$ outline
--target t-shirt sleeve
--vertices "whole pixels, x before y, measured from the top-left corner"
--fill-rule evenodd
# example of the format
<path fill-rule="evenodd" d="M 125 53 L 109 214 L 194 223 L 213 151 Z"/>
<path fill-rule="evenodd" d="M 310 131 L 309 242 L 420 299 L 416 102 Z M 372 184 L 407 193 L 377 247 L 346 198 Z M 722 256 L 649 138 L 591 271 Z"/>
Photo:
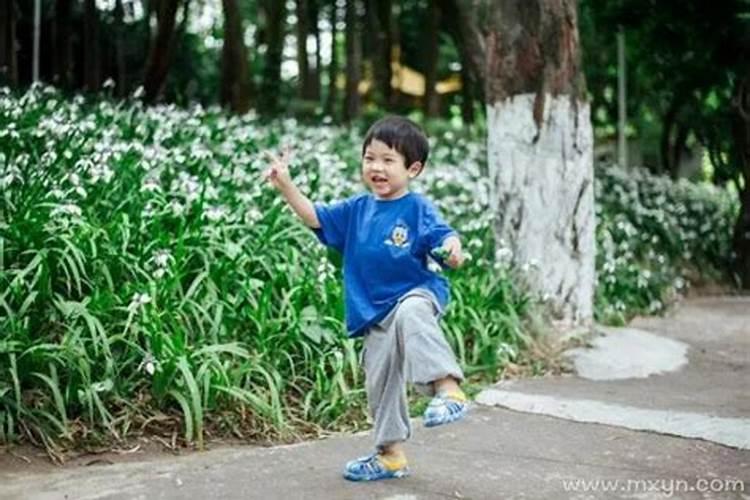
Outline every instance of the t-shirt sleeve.
<path fill-rule="evenodd" d="M 312 228 L 320 242 L 327 246 L 331 247 L 343 254 L 350 220 L 353 203 L 353 198 L 348 199 L 328 204 L 318 203 L 314 204 L 315 211 L 320 224 L 320 228 Z"/>
<path fill-rule="evenodd" d="M 440 246 L 445 239 L 449 236 L 458 234 L 453 228 L 446 223 L 439 213 L 436 207 L 426 199 L 424 202 L 424 209 L 420 229 L 421 251 L 427 253 Z"/>

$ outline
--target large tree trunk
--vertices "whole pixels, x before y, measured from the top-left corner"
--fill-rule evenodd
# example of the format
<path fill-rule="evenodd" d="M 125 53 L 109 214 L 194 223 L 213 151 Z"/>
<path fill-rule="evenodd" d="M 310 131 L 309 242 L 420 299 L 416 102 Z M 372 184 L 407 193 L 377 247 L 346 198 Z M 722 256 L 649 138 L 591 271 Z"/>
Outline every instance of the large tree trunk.
<path fill-rule="evenodd" d="M 18 17 L 18 10 L 15 0 L 2 0 L 0 3 L 0 85 L 5 85 L 18 86 L 18 63 L 16 50 L 17 46 L 16 25 Z"/>
<path fill-rule="evenodd" d="M 359 85 L 361 78 L 361 68 L 362 52 L 360 30 L 360 15 L 361 7 L 360 0 L 347 0 L 346 5 L 346 100 L 344 112 L 344 120 L 348 122 L 359 116 L 361 103 L 359 92 Z"/>
<path fill-rule="evenodd" d="M 595 227 L 593 189 L 593 147 L 592 130 L 580 59 L 575 0 L 485 1 L 482 11 L 470 12 L 475 28 L 469 43 L 481 50 L 488 120 L 488 151 L 496 238 L 499 245 L 511 246 L 517 266 L 529 265 L 528 279 L 530 287 L 546 299 L 562 325 L 573 327 L 589 325 L 593 316 L 593 297 L 595 282 Z"/>
<path fill-rule="evenodd" d="M 176 13 L 181 0 L 162 0 L 157 7 L 157 31 L 156 36 L 151 45 L 145 72 L 144 83 L 144 101 L 149 102 L 154 102 L 160 94 L 165 84 L 168 73 L 175 41 L 175 33 Z"/>
<path fill-rule="evenodd" d="M 739 157 L 741 172 L 745 184 L 740 194 L 741 207 L 735 226 L 733 241 L 733 248 L 735 256 L 734 269 L 739 277 L 743 288 L 750 289 L 750 71 L 741 79 L 737 78 L 735 94 L 733 100 L 735 115 L 733 127 L 733 133 L 736 153 Z"/>
<path fill-rule="evenodd" d="M 84 27 L 84 86 L 87 91 L 92 92 L 97 91 L 101 84 L 101 47 L 99 33 L 99 14 L 95 0 L 85 0 Z"/>
<path fill-rule="evenodd" d="M 281 83 L 281 70 L 282 54 L 285 35 L 285 22 L 286 10 L 284 1 L 272 0 L 264 0 L 261 5 L 263 9 L 266 22 L 265 28 L 266 32 L 267 48 L 262 83 L 261 95 L 258 103 L 260 111 L 266 114 L 272 114 L 278 109 L 279 91 Z"/>
<path fill-rule="evenodd" d="M 228 106 L 233 112 L 241 114 L 247 112 L 250 107 L 250 84 L 247 57 L 247 52 L 244 42 L 241 14 L 238 7 L 237 0 L 222 0 L 224 15 L 224 42 L 222 50 L 222 62 L 221 101 L 222 105 Z"/>
<path fill-rule="evenodd" d="M 426 117 L 434 117 L 438 115 L 439 111 L 439 106 L 438 95 L 436 91 L 436 86 L 438 79 L 439 39 L 440 27 L 440 18 L 441 12 L 438 4 L 438 0 L 429 0 L 427 11 L 426 47 L 425 76 L 424 110 Z"/>

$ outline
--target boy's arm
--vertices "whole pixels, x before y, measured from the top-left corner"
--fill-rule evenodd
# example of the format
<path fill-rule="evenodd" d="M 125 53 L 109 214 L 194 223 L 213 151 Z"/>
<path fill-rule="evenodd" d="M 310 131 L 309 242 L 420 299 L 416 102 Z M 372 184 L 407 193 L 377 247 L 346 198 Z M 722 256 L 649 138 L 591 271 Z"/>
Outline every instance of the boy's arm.
<path fill-rule="evenodd" d="M 321 225 L 319 221 L 312 201 L 300 191 L 291 178 L 288 168 L 290 153 L 290 149 L 285 149 L 280 156 L 276 156 L 267 151 L 266 156 L 270 158 L 271 164 L 269 168 L 266 172 L 266 177 L 272 184 L 282 195 L 298 217 L 309 227 L 314 228 L 320 228 Z"/>
<path fill-rule="evenodd" d="M 279 189 L 282 195 L 299 218 L 310 228 L 320 228 L 321 225 L 319 221 L 312 201 L 299 190 L 295 184 L 291 183 L 288 185 Z"/>

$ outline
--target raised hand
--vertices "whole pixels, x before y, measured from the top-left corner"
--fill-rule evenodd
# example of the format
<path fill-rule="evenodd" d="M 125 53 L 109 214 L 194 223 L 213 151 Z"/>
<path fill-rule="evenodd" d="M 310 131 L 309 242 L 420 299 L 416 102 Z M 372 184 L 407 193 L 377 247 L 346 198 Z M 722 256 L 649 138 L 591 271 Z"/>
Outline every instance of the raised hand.
<path fill-rule="evenodd" d="M 281 153 L 277 155 L 269 151 L 264 151 L 264 156 L 269 160 L 270 164 L 265 173 L 265 178 L 270 181 L 275 188 L 282 191 L 294 184 L 289 173 L 289 165 L 292 155 L 292 149 L 287 146 L 282 149 Z"/>

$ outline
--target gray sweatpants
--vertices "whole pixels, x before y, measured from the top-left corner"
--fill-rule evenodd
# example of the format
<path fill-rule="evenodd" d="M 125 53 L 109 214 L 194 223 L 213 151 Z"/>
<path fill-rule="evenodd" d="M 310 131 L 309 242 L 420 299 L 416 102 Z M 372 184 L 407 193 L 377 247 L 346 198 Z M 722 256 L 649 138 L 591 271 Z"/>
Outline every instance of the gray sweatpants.
<path fill-rule="evenodd" d="M 426 289 L 416 289 L 406 293 L 383 320 L 369 328 L 364 339 L 363 360 L 370 413 L 374 421 L 374 433 L 375 443 L 378 448 L 408 439 L 411 433 L 406 392 L 406 382 L 414 383 L 419 391 L 429 395 L 433 393 L 431 381 L 450 376 L 463 381 L 463 373 L 438 323 L 441 312 L 433 294 Z"/>

